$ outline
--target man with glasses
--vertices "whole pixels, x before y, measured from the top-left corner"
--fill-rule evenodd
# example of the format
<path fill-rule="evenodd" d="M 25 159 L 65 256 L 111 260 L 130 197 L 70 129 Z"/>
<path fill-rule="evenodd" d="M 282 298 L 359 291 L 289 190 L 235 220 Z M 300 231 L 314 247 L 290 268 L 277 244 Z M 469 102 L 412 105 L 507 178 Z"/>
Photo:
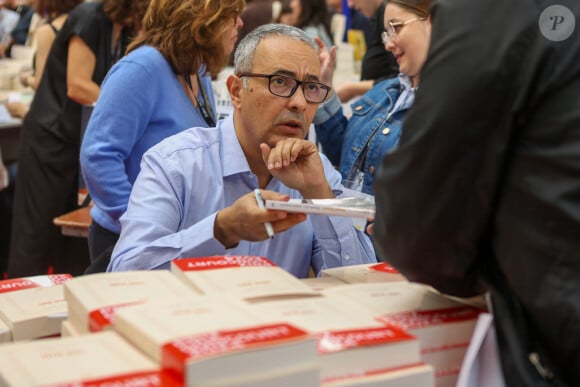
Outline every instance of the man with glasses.
<path fill-rule="evenodd" d="M 260 209 L 253 190 L 259 189 L 264 199 L 285 200 L 292 198 L 332 198 L 342 192 L 341 177 L 326 158 L 318 153 L 316 145 L 304 138 L 319 104 L 326 99 L 331 87 L 320 82 L 320 67 L 318 45 L 301 30 L 286 25 L 264 25 L 253 31 L 240 42 L 235 55 L 235 72 L 226 82 L 232 101 L 233 115 L 217 124 L 216 128 L 192 128 L 169 138 L 152 148 L 144 155 L 139 176 L 134 185 L 127 211 L 121 219 L 122 231 L 112 256 L 108 271 L 155 269 L 168 268 L 171 260 L 176 258 L 217 255 L 263 255 L 298 277 L 307 277 L 311 266 L 316 274 L 323 268 L 376 262 L 373 248 L 367 236 L 353 226 L 352 218 L 312 216 Z M 275 235 L 271 239 L 267 230 L 270 226 Z"/>

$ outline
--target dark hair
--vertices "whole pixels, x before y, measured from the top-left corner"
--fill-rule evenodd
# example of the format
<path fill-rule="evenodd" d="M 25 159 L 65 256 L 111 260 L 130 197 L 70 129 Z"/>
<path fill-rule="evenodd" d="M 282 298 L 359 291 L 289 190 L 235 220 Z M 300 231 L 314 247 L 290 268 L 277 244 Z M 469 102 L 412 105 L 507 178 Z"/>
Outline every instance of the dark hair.
<path fill-rule="evenodd" d="M 243 10 L 244 0 L 152 0 L 148 11 L 143 20 L 143 29 L 128 48 L 129 52 L 142 45 L 150 45 L 159 50 L 178 74 L 191 74 L 197 72 L 201 65 L 205 64 L 209 73 L 214 77 L 227 65 L 230 53 L 223 48 L 223 37 Z"/>
<path fill-rule="evenodd" d="M 103 0 L 103 9 L 108 18 L 113 22 L 121 25 L 131 27 L 135 32 L 141 29 L 141 23 L 149 4 L 150 0 Z"/>
<path fill-rule="evenodd" d="M 393 4 L 405 9 L 421 17 L 425 17 L 425 18 L 429 16 L 430 10 L 431 0 L 387 0 L 386 3 L 389 4 Z"/>
<path fill-rule="evenodd" d="M 79 4 L 83 2 L 83 0 L 37 0 L 35 4 L 35 11 L 40 15 L 44 17 L 50 18 L 54 18 L 58 16 L 69 12 Z"/>
<path fill-rule="evenodd" d="M 296 27 L 303 28 L 310 25 L 316 25 L 321 24 L 324 28 L 330 38 L 332 39 L 332 34 L 330 28 L 330 15 L 326 4 L 326 0 L 299 0 L 301 5 L 302 10 L 297 22 Z"/>

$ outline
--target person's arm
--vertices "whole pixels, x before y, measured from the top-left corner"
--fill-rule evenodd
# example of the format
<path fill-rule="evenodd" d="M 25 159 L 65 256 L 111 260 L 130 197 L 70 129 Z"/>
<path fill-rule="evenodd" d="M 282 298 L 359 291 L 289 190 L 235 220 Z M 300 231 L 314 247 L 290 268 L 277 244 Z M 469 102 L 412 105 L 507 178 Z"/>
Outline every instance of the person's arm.
<path fill-rule="evenodd" d="M 39 25 L 35 35 L 36 42 L 35 65 L 34 75 L 32 79 L 28 78 L 27 85 L 35 89 L 36 89 L 42 77 L 49 52 L 56 35 L 52 29 L 48 24 Z"/>
<path fill-rule="evenodd" d="M 79 36 L 74 36 L 70 39 L 67 63 L 67 96 L 71 99 L 80 104 L 92 104 L 97 100 L 100 90 L 99 85 L 95 83 L 92 79 L 96 66 L 96 58 L 94 53 L 84 41 Z"/>
<path fill-rule="evenodd" d="M 339 99 L 342 103 L 346 103 L 356 97 L 360 96 L 364 94 L 372 88 L 374 84 L 374 80 L 364 80 L 360 81 L 347 81 L 343 82 L 337 86 L 335 91 Z"/>
<path fill-rule="evenodd" d="M 268 239 L 263 223 L 270 220 L 276 233 L 282 232 L 305 220 L 305 214 L 289 214 L 259 208 L 253 192 L 243 195 L 230 206 L 224 204 L 222 187 L 212 186 L 213 191 L 208 197 L 206 188 L 209 180 L 199 188 L 203 177 L 194 178 L 190 172 L 200 168 L 194 163 L 184 171 L 182 167 L 184 160 L 178 158 L 174 159 L 158 155 L 154 149 L 144 155 L 140 173 L 134 185 L 127 210 L 121 219 L 123 226 L 120 238 L 112 254 L 108 271 L 141 270 L 168 268 L 171 260 L 178 258 L 226 254 L 228 249 L 235 246 L 240 240 L 261 241 Z M 264 199 L 285 200 L 288 196 L 271 191 L 262 191 Z M 218 172 L 205 170 L 210 174 Z"/>
<path fill-rule="evenodd" d="M 409 280 L 430 284 L 443 292 L 461 296 L 471 296 L 483 291 L 479 276 L 478 258 L 490 253 L 479 249 L 490 222 L 512 124 L 510 119 L 518 84 L 514 74 L 519 74 L 528 52 L 524 28 L 530 33 L 537 33 L 537 26 L 525 26 L 518 22 L 510 22 L 508 27 L 497 30 L 498 25 L 506 25 L 502 15 L 512 14 L 525 15 L 535 11 L 511 3 L 494 2 L 494 6 L 475 2 L 450 1 L 435 3 L 432 9 L 433 23 L 431 45 L 414 105 L 406 118 L 399 147 L 384 157 L 375 180 L 376 203 L 375 242 L 382 258 L 400 270 Z"/>
<path fill-rule="evenodd" d="M 263 159 L 271 173 L 288 187 L 298 190 L 305 199 L 335 198 L 335 193 L 344 189 L 341 185 L 341 176 L 317 150 L 316 145 L 309 141 L 296 139 L 287 139 L 278 142 L 274 148 L 270 148 L 267 144 L 261 144 Z M 311 215 L 311 219 L 315 233 L 313 248 L 312 264 L 316 273 L 325 268 L 356 264 L 376 262 L 374 250 L 368 237 L 361 231 L 355 228 L 352 219 L 343 217 Z"/>
<path fill-rule="evenodd" d="M 126 209 L 132 187 L 125 164 L 133 151 L 136 143 L 147 129 L 152 112 L 155 108 L 160 79 L 149 72 L 147 68 L 132 62 L 119 62 L 109 73 L 102 86 L 102 92 L 90 118 L 81 147 L 81 163 L 84 178 L 92 198 L 97 206 L 102 210 L 115 222 Z M 147 88 L 141 87 L 147 83 Z"/>

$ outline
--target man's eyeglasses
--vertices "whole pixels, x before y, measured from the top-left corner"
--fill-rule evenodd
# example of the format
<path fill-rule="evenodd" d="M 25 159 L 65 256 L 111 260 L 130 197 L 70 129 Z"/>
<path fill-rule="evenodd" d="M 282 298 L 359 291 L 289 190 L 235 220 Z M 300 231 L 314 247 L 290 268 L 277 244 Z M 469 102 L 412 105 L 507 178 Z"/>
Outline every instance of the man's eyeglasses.
<path fill-rule="evenodd" d="M 413 22 L 427 20 L 423 17 L 419 18 L 412 19 L 405 21 L 389 21 L 387 24 L 386 29 L 381 35 L 382 41 L 385 46 L 389 40 L 394 41 L 398 38 L 398 34 L 404 26 Z"/>
<path fill-rule="evenodd" d="M 239 73 L 237 77 L 253 77 L 266 78 L 269 80 L 268 84 L 270 93 L 276 96 L 287 98 L 292 97 L 298 88 L 301 87 L 306 101 L 310 103 L 322 103 L 327 97 L 331 87 L 321 83 L 308 81 L 301 81 L 289 76 L 278 74 L 267 74 L 245 73 Z"/>

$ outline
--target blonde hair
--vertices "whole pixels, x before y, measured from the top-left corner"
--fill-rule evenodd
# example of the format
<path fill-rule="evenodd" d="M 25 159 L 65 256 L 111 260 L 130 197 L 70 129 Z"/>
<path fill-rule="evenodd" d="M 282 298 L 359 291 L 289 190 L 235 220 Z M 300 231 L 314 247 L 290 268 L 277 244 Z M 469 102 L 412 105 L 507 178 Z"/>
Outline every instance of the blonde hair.
<path fill-rule="evenodd" d="M 208 73 L 215 76 L 227 65 L 230 53 L 226 51 L 223 42 L 223 36 L 236 21 L 244 6 L 244 0 L 152 0 L 143 20 L 142 31 L 129 46 L 128 53 L 141 45 L 149 45 L 157 48 L 170 63 L 176 73 L 181 74 L 194 74 L 202 64 L 206 64 Z"/>

